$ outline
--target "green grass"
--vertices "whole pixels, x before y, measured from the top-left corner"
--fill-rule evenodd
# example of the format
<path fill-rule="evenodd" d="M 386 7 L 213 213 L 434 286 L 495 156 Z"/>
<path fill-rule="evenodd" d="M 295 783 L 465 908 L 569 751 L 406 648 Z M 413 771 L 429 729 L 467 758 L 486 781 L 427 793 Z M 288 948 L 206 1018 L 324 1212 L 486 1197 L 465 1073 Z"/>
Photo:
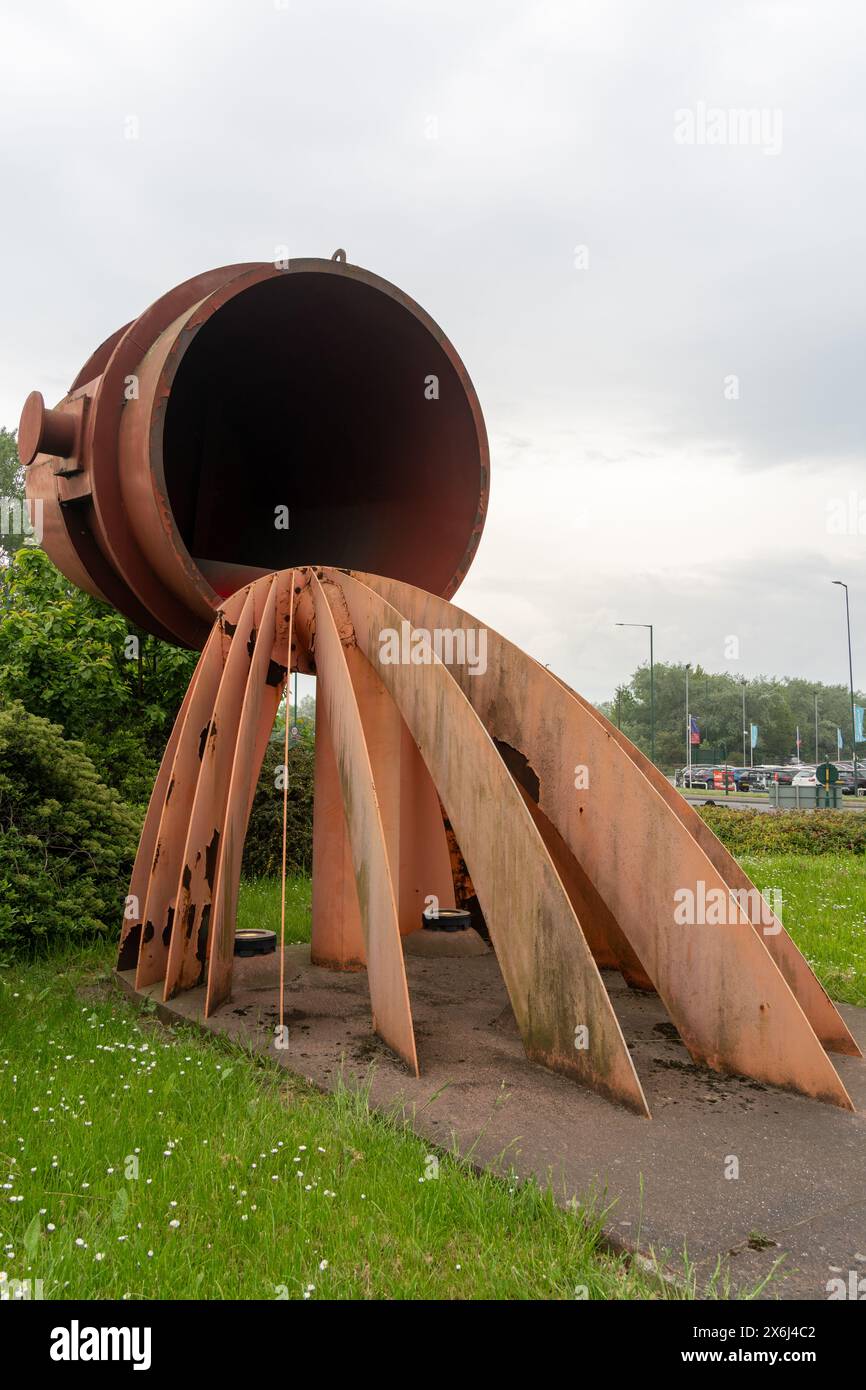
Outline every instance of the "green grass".
<path fill-rule="evenodd" d="M 104 945 L 0 971 L 0 1164 L 4 1183 L 0 1208 L 0 1268 L 11 1279 L 41 1280 L 44 1298 L 230 1298 L 553 1299 L 694 1296 L 698 1275 L 684 1258 L 679 1290 L 664 1285 L 641 1265 L 606 1251 L 600 1236 L 605 1212 L 597 1203 L 566 1212 L 537 1184 L 477 1172 L 453 1155 L 434 1152 L 400 1120 L 371 1113 L 364 1093 L 341 1088 L 328 1098 L 305 1086 L 274 1063 L 192 1030 L 161 1028 L 150 1013 L 116 994 L 110 982 L 111 957 Z M 866 1006 L 866 863 L 861 855 L 744 855 L 741 864 L 762 890 L 781 889 L 784 923 L 833 998 Z M 280 882 L 268 878 L 242 884 L 238 925 L 279 929 Z M 287 884 L 287 941 L 309 940 L 310 884 L 299 876 Z M 703 1296 L 728 1293 L 717 1273 L 702 1285 Z"/>
<path fill-rule="evenodd" d="M 783 923 L 833 999 L 866 1006 L 866 860 L 862 855 L 843 854 L 767 854 L 738 856 L 739 861 L 760 890 L 781 889 Z M 277 877 L 242 882 L 237 921 L 240 927 L 267 926 L 279 933 L 280 913 L 280 885 Z M 310 880 L 301 876 L 287 880 L 286 942 L 302 942 L 310 940 Z"/>
<path fill-rule="evenodd" d="M 243 930 L 267 928 L 280 934 L 281 895 L 279 877 L 242 880 L 237 915 L 237 929 Z M 301 943 L 310 941 L 311 879 L 302 875 L 286 877 L 286 924 L 285 939 L 287 943 Z"/>
<path fill-rule="evenodd" d="M 676 788 L 686 800 L 698 800 L 703 801 L 709 797 L 722 802 L 726 799 L 726 794 L 723 788 L 713 788 L 708 790 L 684 788 Z M 767 791 L 736 791 L 732 788 L 727 795 L 727 799 L 735 798 L 739 800 L 749 800 L 759 803 L 767 804 L 768 796 Z"/>
<path fill-rule="evenodd" d="M 402 1124 L 370 1113 L 364 1095 L 341 1090 L 327 1098 L 291 1078 L 273 1062 L 254 1058 L 221 1040 L 163 1026 L 114 991 L 104 947 L 0 972 L 0 1165 L 4 1180 L 0 1213 L 0 1267 L 10 1279 L 42 1280 L 45 1299 L 324 1298 L 571 1299 L 584 1287 L 591 1299 L 659 1296 L 659 1281 L 625 1258 L 606 1253 L 600 1244 L 601 1211 L 564 1211 L 536 1184 L 480 1174 L 446 1154 L 435 1155 Z"/>
<path fill-rule="evenodd" d="M 762 892 L 775 888 L 782 892 L 782 922 L 832 998 L 844 1002 L 866 1006 L 866 865 L 862 856 L 846 854 L 805 855 L 784 854 L 742 856 L 741 865 Z"/>

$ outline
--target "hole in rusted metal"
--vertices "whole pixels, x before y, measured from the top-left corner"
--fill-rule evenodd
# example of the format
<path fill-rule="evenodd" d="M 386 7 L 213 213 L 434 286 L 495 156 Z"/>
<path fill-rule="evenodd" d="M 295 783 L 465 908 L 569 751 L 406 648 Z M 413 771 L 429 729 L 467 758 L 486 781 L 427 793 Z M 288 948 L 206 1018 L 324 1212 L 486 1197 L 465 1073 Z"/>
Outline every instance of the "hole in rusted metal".
<path fill-rule="evenodd" d="M 211 840 L 206 848 L 205 857 L 205 879 L 212 892 L 213 886 L 219 846 L 220 840 L 220 834 L 219 829 L 215 829 Z"/>
<path fill-rule="evenodd" d="M 493 738 L 494 743 L 512 777 L 524 790 L 537 805 L 540 798 L 540 784 L 538 776 L 523 753 L 501 740 Z"/>
<path fill-rule="evenodd" d="M 137 963 L 142 931 L 141 924 L 136 923 L 129 931 L 120 948 L 117 967 L 120 971 L 134 968 Z"/>
<path fill-rule="evenodd" d="M 207 945 L 209 930 L 209 920 L 211 909 L 211 903 L 203 905 L 197 939 L 196 955 L 201 964 L 202 970 L 200 976 L 202 980 L 207 957 Z"/>

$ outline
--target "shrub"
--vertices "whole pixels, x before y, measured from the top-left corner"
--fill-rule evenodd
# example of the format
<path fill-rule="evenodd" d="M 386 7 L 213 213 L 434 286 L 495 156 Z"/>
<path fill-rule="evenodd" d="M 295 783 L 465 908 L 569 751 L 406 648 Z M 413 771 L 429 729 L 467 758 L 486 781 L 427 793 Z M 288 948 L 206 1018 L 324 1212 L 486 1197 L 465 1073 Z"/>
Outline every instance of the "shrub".
<path fill-rule="evenodd" d="M 699 807 L 699 813 L 717 836 L 734 855 L 794 853 L 812 855 L 846 852 L 860 854 L 866 853 L 866 813 L 855 811 L 788 811 L 772 813 L 747 809 L 717 807 Z"/>
<path fill-rule="evenodd" d="M 282 855 L 283 791 L 275 785 L 278 771 L 283 762 L 284 750 L 282 738 L 278 736 L 269 743 L 254 800 L 246 841 L 243 862 L 243 875 L 250 878 L 266 877 L 281 873 Z M 314 750 L 308 743 L 300 742 L 289 747 L 288 779 L 287 874 L 310 873 L 312 863 L 313 788 Z"/>
<path fill-rule="evenodd" d="M 60 727 L 28 712 L 19 702 L 0 705 L 0 957 L 6 958 L 65 940 L 80 940 L 118 932 L 139 830 L 138 817 L 101 780 L 80 742 L 66 740 Z"/>
<path fill-rule="evenodd" d="M 20 700 L 26 708 L 62 726 L 68 739 L 81 739 L 101 779 L 118 790 L 127 802 L 145 807 L 162 752 L 194 668 L 197 656 L 144 634 L 130 624 L 126 618 L 72 585 L 40 550 L 24 548 L 0 572 L 0 687 L 6 700 Z"/>

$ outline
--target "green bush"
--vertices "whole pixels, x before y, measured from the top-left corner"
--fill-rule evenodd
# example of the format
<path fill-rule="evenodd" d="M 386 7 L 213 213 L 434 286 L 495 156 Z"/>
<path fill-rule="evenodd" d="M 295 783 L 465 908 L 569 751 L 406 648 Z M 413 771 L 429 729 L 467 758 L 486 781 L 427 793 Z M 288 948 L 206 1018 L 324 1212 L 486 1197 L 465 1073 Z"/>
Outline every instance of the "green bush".
<path fill-rule="evenodd" d="M 28 712 L 19 702 L 0 705 L 0 958 L 5 959 L 55 943 L 118 933 L 139 831 L 138 817 L 102 782 L 80 742 L 66 740 L 60 727 Z"/>
<path fill-rule="evenodd" d="M 792 853 L 814 855 L 846 852 L 860 854 L 866 853 L 866 813 L 855 811 L 788 811 L 776 813 L 718 807 L 698 807 L 699 813 L 725 846 L 735 855 Z"/>
<path fill-rule="evenodd" d="M 144 634 L 121 615 L 72 585 L 40 550 L 24 548 L 0 572 L 0 687 L 6 700 L 19 700 L 28 710 L 61 725 L 67 738 L 81 740 L 101 779 L 119 791 L 124 800 L 144 809 L 169 735 L 198 656 Z"/>
<path fill-rule="evenodd" d="M 243 857 L 243 875 L 249 878 L 269 877 L 281 873 L 282 855 L 283 793 L 276 785 L 278 770 L 283 765 L 284 749 L 282 738 L 277 737 L 269 743 L 253 804 Z M 314 750 L 310 743 L 300 742 L 290 746 L 288 765 L 287 874 L 309 874 L 312 864 L 313 790 Z"/>

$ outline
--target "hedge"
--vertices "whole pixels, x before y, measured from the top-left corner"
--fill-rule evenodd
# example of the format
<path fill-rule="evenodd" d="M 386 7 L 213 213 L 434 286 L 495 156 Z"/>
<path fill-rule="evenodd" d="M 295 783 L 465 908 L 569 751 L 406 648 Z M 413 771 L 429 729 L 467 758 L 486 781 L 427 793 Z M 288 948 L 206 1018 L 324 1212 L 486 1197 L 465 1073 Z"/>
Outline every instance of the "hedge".
<path fill-rule="evenodd" d="M 118 934 L 140 827 L 138 816 L 100 778 L 80 742 L 65 739 L 61 727 L 28 712 L 18 701 L 0 706 L 0 960 L 57 943 Z"/>
<path fill-rule="evenodd" d="M 812 855 L 846 852 L 857 854 L 866 854 L 866 812 L 850 811 L 798 811 L 768 812 L 745 809 L 704 806 L 695 808 L 717 836 L 734 855 L 790 853 Z"/>
<path fill-rule="evenodd" d="M 278 774 L 283 764 L 284 750 L 282 739 L 276 738 L 268 744 L 250 818 L 243 858 L 242 872 L 245 877 L 257 878 L 281 874 L 282 854 L 283 800 L 282 782 L 277 786 Z M 310 873 L 312 864 L 313 790 L 314 752 L 312 745 L 301 742 L 290 746 L 288 766 L 287 873 Z"/>

